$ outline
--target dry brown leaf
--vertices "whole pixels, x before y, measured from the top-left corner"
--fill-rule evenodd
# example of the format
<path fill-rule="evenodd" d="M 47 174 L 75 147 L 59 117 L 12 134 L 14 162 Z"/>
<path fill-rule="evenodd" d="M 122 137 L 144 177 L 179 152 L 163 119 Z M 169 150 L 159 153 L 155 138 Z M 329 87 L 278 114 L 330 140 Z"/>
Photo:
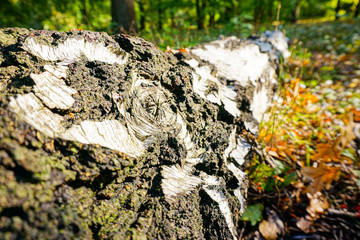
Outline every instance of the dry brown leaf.
<path fill-rule="evenodd" d="M 296 223 L 297 227 L 303 231 L 303 232 L 308 233 L 310 230 L 310 228 L 313 222 L 310 216 L 308 215 L 304 218 L 305 217 L 301 217 L 299 221 Z"/>
<path fill-rule="evenodd" d="M 333 180 L 336 180 L 338 176 L 338 172 L 340 168 L 336 167 L 329 167 L 326 163 L 322 162 L 321 162 L 317 168 L 311 167 L 305 167 L 301 169 L 301 173 L 302 175 L 313 179 L 313 183 L 308 186 L 304 191 L 307 193 L 314 194 L 319 191 L 325 186 L 326 189 L 329 189 Z"/>
<path fill-rule="evenodd" d="M 263 237 L 267 240 L 272 240 L 277 239 L 279 235 L 280 235 L 284 228 L 284 224 L 283 223 L 280 219 L 275 211 L 270 209 L 271 210 L 267 209 L 267 211 L 268 219 L 266 220 L 264 219 L 259 225 L 259 230 Z"/>
<path fill-rule="evenodd" d="M 291 145 L 285 144 L 287 145 L 277 145 L 276 148 L 278 155 L 283 158 L 289 157 L 290 158 L 293 160 L 297 160 L 296 159 L 293 155 L 294 151 L 294 147 Z"/>
<path fill-rule="evenodd" d="M 271 150 L 267 152 L 270 156 L 277 158 L 281 158 L 280 157 L 277 153 L 277 152 Z"/>
<path fill-rule="evenodd" d="M 356 136 L 354 132 L 355 123 L 354 122 L 354 116 L 353 112 L 348 112 L 343 119 L 344 125 L 346 126 L 341 128 L 340 136 L 333 142 L 327 143 L 321 143 L 317 144 L 316 149 L 317 153 L 311 156 L 312 161 L 316 161 L 320 160 L 329 162 L 332 161 L 341 161 L 342 157 L 341 156 L 342 152 L 350 142 L 356 138 Z"/>
<path fill-rule="evenodd" d="M 300 195 L 302 191 L 303 193 L 303 190 L 305 187 L 303 182 L 299 181 L 295 183 L 294 182 L 293 186 L 295 190 L 293 193 L 294 193 L 296 201 L 296 203 L 300 203 L 301 200 Z"/>
<path fill-rule="evenodd" d="M 310 203 L 306 210 L 312 218 L 317 218 L 324 213 L 325 210 L 329 208 L 329 205 L 326 199 L 322 194 L 321 192 L 316 192 L 316 193 L 312 195 L 313 194 L 307 193 L 308 200 L 309 198 Z"/>
<path fill-rule="evenodd" d="M 265 220 L 263 220 L 259 225 L 259 230 L 263 237 L 267 240 L 273 240 L 277 239 L 279 233 L 275 223 L 269 222 Z"/>
<path fill-rule="evenodd" d="M 341 133 L 337 140 L 336 139 L 336 144 L 337 148 L 341 149 L 341 152 L 350 142 L 356 138 L 356 136 L 354 132 L 355 123 L 354 122 L 354 116 L 352 112 L 349 112 L 345 117 L 343 120 L 346 126 L 341 128 Z"/>

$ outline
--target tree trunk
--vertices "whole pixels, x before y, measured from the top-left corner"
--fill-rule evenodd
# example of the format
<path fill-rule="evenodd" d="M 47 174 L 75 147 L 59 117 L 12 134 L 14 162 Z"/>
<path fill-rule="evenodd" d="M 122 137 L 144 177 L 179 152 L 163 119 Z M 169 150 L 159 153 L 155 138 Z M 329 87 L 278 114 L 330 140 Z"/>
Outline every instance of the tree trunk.
<path fill-rule="evenodd" d="M 258 130 L 258 124 L 271 99 L 277 81 L 275 57 L 268 42 L 240 40 L 234 37 L 201 45 L 187 52 L 163 53 L 150 43 L 138 38 L 122 35 L 109 36 L 105 33 L 85 31 L 59 32 L 15 29 L 0 29 L 0 181 L 1 185 L 0 206 L 1 226 L 0 239 L 168 239 L 172 238 L 193 239 L 237 239 L 239 230 L 239 214 L 244 213 L 247 182 L 244 166 L 252 157 L 252 146 L 256 147 L 253 140 Z"/>
<path fill-rule="evenodd" d="M 226 4 L 223 13 L 220 14 L 220 18 L 219 21 L 226 23 L 228 23 L 231 19 L 232 18 L 237 15 L 236 10 L 235 2 L 231 0 L 226 0 L 225 3 Z M 212 8 L 213 13 L 215 10 L 215 8 L 218 12 L 220 10 L 219 3 L 216 1 L 210 0 L 210 5 Z"/>
<path fill-rule="evenodd" d="M 354 17 L 358 17 L 360 13 L 360 1 L 358 1 L 357 5 L 355 10 Z"/>
<path fill-rule="evenodd" d="M 240 4 L 237 0 L 236 2 L 233 2 L 233 15 L 232 17 L 239 15 L 241 11 L 240 10 Z"/>
<path fill-rule="evenodd" d="M 207 1 L 205 0 L 196 0 L 196 5 L 197 21 L 197 25 L 199 30 L 205 29 L 204 28 L 204 9 L 203 11 L 205 5 L 204 1 Z"/>
<path fill-rule="evenodd" d="M 158 1 L 157 9 L 158 13 L 158 30 L 162 30 L 163 27 L 161 26 L 163 26 L 162 19 L 163 12 L 162 5 L 161 1 Z"/>
<path fill-rule="evenodd" d="M 145 16 L 146 14 L 144 4 L 144 0 L 138 0 L 138 4 L 140 13 L 140 30 L 144 30 L 145 28 L 145 19 L 146 21 Z"/>
<path fill-rule="evenodd" d="M 341 0 L 338 0 L 337 3 L 335 10 L 335 13 L 336 19 L 340 19 L 338 18 L 340 17 L 338 13 L 340 11 L 341 7 Z"/>
<path fill-rule="evenodd" d="M 137 27 L 135 11 L 134 4 L 134 0 L 112 0 L 112 21 L 115 26 L 115 32 L 120 33 L 133 34 L 137 33 Z"/>
<path fill-rule="evenodd" d="M 272 20 L 273 22 L 273 13 L 274 7 L 273 9 L 274 0 L 267 0 L 266 9 L 266 17 L 267 21 L 271 22 Z"/>
<path fill-rule="evenodd" d="M 262 21 L 263 15 L 264 15 L 265 7 L 265 0 L 258 0 L 260 1 L 256 1 L 254 11 L 255 23 L 254 32 L 257 32 L 259 26 Z"/>
<path fill-rule="evenodd" d="M 81 10 L 82 16 L 82 23 L 86 26 L 87 30 L 89 28 L 91 24 L 89 23 L 92 21 L 89 21 L 89 17 L 87 4 L 87 0 L 82 0 L 81 4 L 82 4 Z"/>
<path fill-rule="evenodd" d="M 292 12 L 293 12 L 291 20 L 292 23 L 296 23 L 297 22 L 299 18 L 301 5 L 300 6 L 301 0 L 295 0 L 295 2 L 294 7 Z"/>
<path fill-rule="evenodd" d="M 209 27 L 211 28 L 215 26 L 215 12 L 210 12 L 209 15 Z"/>
<path fill-rule="evenodd" d="M 301 4 L 301 0 L 297 0 L 295 8 L 295 16 L 294 14 L 295 18 L 295 22 L 296 24 L 298 20 L 299 20 L 301 8 L 300 2 Z"/>
<path fill-rule="evenodd" d="M 172 33 L 173 29 L 176 29 L 177 27 L 175 19 L 175 15 L 174 11 L 170 10 L 170 15 L 171 27 L 171 31 Z"/>

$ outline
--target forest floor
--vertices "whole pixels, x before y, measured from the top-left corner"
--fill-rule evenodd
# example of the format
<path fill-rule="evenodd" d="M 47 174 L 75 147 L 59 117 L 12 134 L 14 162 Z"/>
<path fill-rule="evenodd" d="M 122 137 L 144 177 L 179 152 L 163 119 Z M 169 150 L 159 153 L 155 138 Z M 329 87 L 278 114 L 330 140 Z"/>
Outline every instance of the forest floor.
<path fill-rule="evenodd" d="M 240 236 L 244 239 L 262 238 L 269 239 L 283 238 L 288 239 L 360 239 L 360 133 L 360 22 L 330 22 L 325 23 L 285 26 L 286 33 L 291 41 L 290 50 L 292 54 L 288 62 L 284 63 L 280 72 L 280 80 L 279 89 L 265 120 L 261 124 L 258 140 L 266 156 L 266 161 L 257 156 L 247 169 L 251 181 L 248 196 L 248 209 L 242 217 L 245 222 Z"/>
<path fill-rule="evenodd" d="M 360 68 L 360 21 L 335 22 L 288 25 L 280 28 L 290 39 L 290 50 L 292 54 L 289 60 L 282 64 L 279 77 L 279 88 L 270 109 L 261 125 L 258 140 L 264 156 L 256 156 L 247 168 L 250 181 L 248 196 L 248 207 L 242 218 L 244 226 L 239 226 L 240 239 L 360 239 Z M 216 39 L 211 39 L 211 34 L 206 35 L 199 33 L 184 38 L 182 33 L 181 41 L 175 43 L 173 39 L 178 39 L 169 33 L 154 41 L 162 48 L 167 45 L 178 48 Z"/>

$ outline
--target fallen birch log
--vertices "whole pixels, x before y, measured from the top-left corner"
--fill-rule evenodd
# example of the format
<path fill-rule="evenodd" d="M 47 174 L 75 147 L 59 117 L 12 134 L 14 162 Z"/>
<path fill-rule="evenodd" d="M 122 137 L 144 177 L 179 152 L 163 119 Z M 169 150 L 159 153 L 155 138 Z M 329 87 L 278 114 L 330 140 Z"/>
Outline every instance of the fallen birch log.
<path fill-rule="evenodd" d="M 251 158 L 252 137 L 257 134 L 259 122 L 270 103 L 277 81 L 277 58 L 271 48 L 264 50 L 262 44 L 270 44 L 262 41 L 245 41 L 232 37 L 201 45 L 186 52 L 164 53 L 142 39 L 123 35 L 110 35 L 85 31 L 59 32 L 30 30 L 13 28 L 0 30 L 0 212 L 0 239 L 124 239 L 130 237 L 136 239 L 237 239 L 239 228 L 239 218 L 245 209 L 247 181 L 243 166 Z"/>

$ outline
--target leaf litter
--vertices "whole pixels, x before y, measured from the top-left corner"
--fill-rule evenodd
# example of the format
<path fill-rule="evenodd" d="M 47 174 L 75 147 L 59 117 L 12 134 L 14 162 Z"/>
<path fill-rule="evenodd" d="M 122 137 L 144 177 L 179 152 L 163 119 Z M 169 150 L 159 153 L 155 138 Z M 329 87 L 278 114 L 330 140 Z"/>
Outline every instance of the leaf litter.
<path fill-rule="evenodd" d="M 264 161 L 264 157 L 256 156 L 247 168 L 251 186 L 249 190 L 249 211 L 245 212 L 243 217 L 245 230 L 242 235 L 242 239 L 252 239 L 260 234 L 266 239 L 288 238 L 293 239 L 356 239 L 360 237 L 360 105 L 360 29 L 356 28 L 360 23 L 356 22 L 336 22 L 307 25 L 294 25 L 286 28 L 288 35 L 292 38 L 291 57 L 280 72 L 281 84 L 271 108 L 262 121 L 258 139 L 263 151 L 274 164 Z M 251 226 L 245 223 L 251 220 Z"/>

